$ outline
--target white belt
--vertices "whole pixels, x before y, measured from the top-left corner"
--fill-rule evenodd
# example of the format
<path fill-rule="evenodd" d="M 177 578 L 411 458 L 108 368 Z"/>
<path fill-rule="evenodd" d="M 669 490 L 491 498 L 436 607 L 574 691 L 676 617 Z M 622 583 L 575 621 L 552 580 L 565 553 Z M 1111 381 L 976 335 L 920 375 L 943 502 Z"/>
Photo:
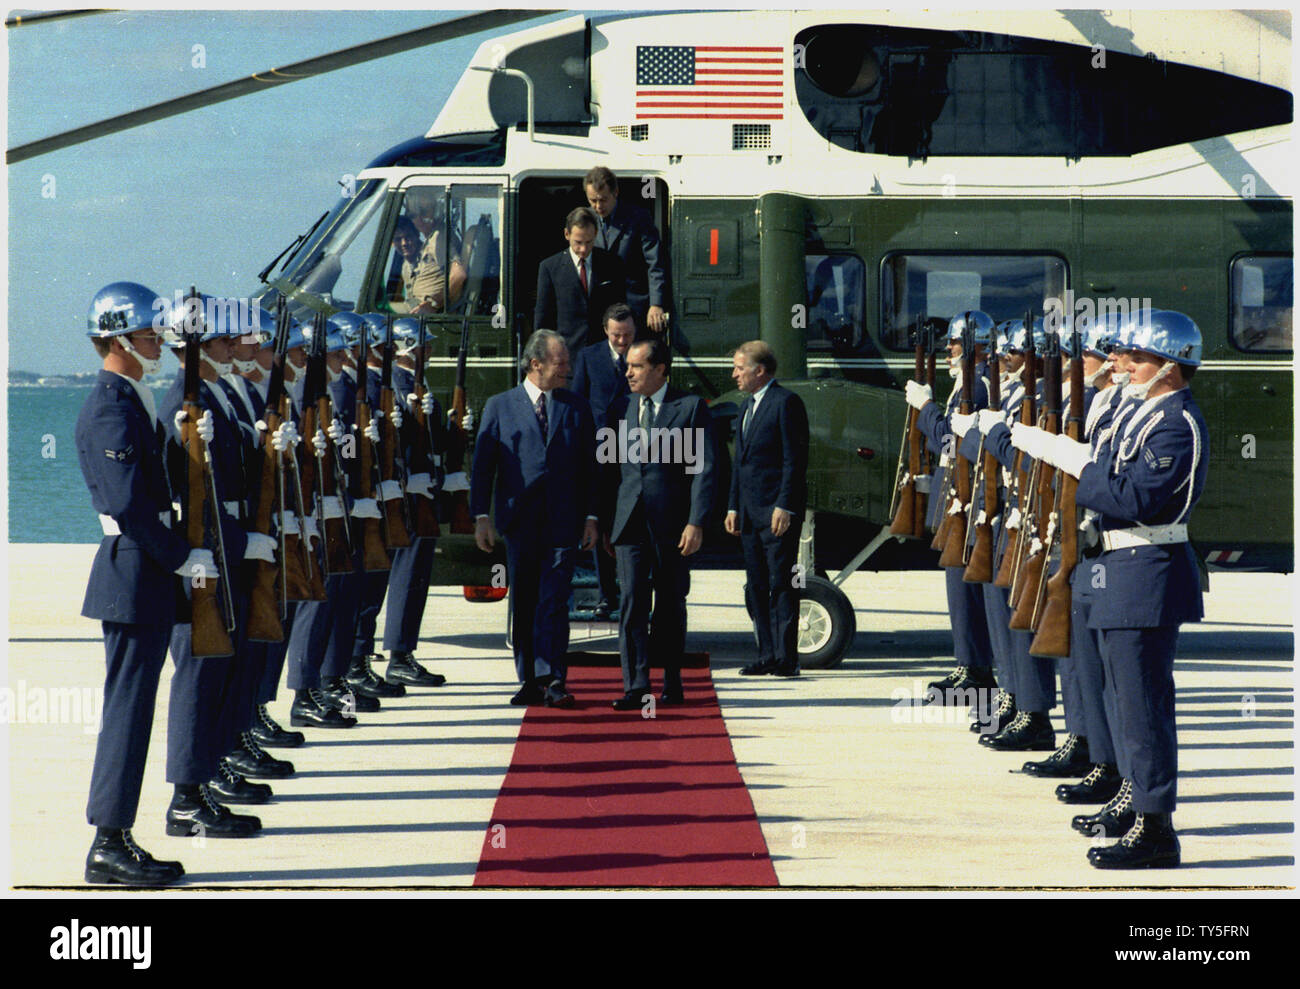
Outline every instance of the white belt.
<path fill-rule="evenodd" d="M 113 517 L 101 513 L 98 517 L 104 536 L 114 536 L 121 535 L 120 527 Z M 171 511 L 163 511 L 159 513 L 159 520 L 170 529 L 171 521 Z"/>
<path fill-rule="evenodd" d="M 388 501 L 400 499 L 403 497 L 403 490 L 399 481 L 393 480 L 385 480 L 380 483 L 379 488 L 379 500 Z"/>
<path fill-rule="evenodd" d="M 283 531 L 285 535 L 295 535 L 300 533 L 300 530 L 297 517 L 295 513 L 290 511 L 283 512 Z"/>
<path fill-rule="evenodd" d="M 1143 526 L 1103 532 L 1102 537 L 1103 548 L 1107 551 L 1150 545 L 1166 545 L 1188 542 L 1188 529 L 1186 524 L 1179 523 L 1151 527 Z"/>
<path fill-rule="evenodd" d="M 222 503 L 225 510 L 230 516 L 239 517 L 241 510 L 241 502 L 237 500 L 227 500 Z"/>
<path fill-rule="evenodd" d="M 325 520 L 340 518 L 344 515 L 341 499 L 337 496 L 322 496 L 321 501 L 322 513 Z"/>

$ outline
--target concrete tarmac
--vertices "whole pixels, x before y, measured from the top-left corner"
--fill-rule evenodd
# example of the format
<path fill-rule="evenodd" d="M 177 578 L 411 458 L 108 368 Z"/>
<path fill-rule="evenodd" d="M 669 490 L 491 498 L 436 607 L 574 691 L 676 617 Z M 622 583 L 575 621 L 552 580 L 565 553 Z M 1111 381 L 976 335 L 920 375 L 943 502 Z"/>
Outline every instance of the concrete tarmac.
<path fill-rule="evenodd" d="M 1068 828 L 1074 809 L 1053 799 L 1055 783 L 1017 773 L 1027 756 L 986 751 L 968 730 L 966 710 L 923 706 L 924 685 L 953 665 L 941 572 L 856 573 L 845 586 L 857 611 L 858 634 L 840 667 L 790 680 L 739 677 L 738 668 L 753 658 L 753 638 L 741 598 L 742 573 L 695 573 L 689 611 L 689 648 L 710 651 L 714 681 L 742 776 L 747 784 L 782 886 L 902 889 L 1161 887 L 1295 888 L 1293 580 L 1278 575 L 1214 574 L 1204 624 L 1183 627 L 1176 668 L 1180 750 L 1179 807 L 1174 819 L 1182 842 L 1183 868 L 1151 872 L 1098 872 L 1085 862 L 1089 841 Z M 443 689 L 411 690 L 351 731 L 309 731 L 305 748 L 274 752 L 296 764 L 296 777 L 273 783 L 275 802 L 255 809 L 265 829 L 250 841 L 165 836 L 162 821 L 172 788 L 163 779 L 170 660 L 164 670 L 135 836 L 154 855 L 184 862 L 187 888 L 317 888 L 460 887 L 470 885 L 523 713 L 506 702 L 515 688 L 513 665 L 504 643 L 505 605 L 466 603 L 457 587 L 432 590 L 417 656 L 450 680 Z M 104 668 L 99 625 L 78 616 L 94 547 L 79 545 L 8 546 L 8 636 L 0 717 L 6 724 L 8 886 L 26 889 L 85 887 L 81 871 L 92 833 L 84 817 Z M 616 640 L 576 625 L 572 646 L 615 649 Z M 291 695 L 283 689 L 271 712 L 287 726 Z"/>

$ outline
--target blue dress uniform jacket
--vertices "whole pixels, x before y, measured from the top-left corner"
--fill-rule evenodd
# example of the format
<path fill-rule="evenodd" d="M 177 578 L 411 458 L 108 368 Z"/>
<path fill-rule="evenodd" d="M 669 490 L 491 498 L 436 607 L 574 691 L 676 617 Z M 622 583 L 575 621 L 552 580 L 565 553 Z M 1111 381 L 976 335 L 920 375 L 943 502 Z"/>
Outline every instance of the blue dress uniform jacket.
<path fill-rule="evenodd" d="M 1101 531 L 1187 522 L 1202 492 L 1208 470 L 1208 428 L 1189 390 L 1183 389 L 1131 410 L 1112 436 L 1100 462 L 1088 464 L 1080 474 L 1077 503 L 1099 513 Z M 1189 542 L 1167 545 L 1134 547 L 1103 553 L 1099 560 L 1105 568 L 1105 588 L 1096 592 L 1089 623 L 1092 628 L 1149 628 L 1199 620 L 1204 615 L 1199 578 Z"/>
<path fill-rule="evenodd" d="M 152 419 L 142 405 L 133 385 L 115 373 L 101 370 L 79 416 L 75 433 L 80 465 L 95 511 L 113 518 L 122 534 L 103 538 L 93 564 L 82 611 L 85 617 L 120 623 L 153 622 L 165 611 L 169 623 L 178 582 L 173 573 L 188 557 L 189 547 L 182 533 L 169 527 L 159 516 L 171 510 L 172 496 L 164 464 L 161 438 Z"/>

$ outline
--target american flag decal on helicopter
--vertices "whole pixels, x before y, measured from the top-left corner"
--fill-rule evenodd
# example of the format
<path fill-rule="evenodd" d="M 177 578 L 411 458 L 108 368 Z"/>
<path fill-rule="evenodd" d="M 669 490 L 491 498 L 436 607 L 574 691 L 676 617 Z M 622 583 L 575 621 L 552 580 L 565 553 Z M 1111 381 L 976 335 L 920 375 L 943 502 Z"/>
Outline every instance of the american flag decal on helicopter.
<path fill-rule="evenodd" d="M 784 80 L 783 49 L 778 46 L 636 46 L 636 119 L 782 120 L 784 107 Z"/>

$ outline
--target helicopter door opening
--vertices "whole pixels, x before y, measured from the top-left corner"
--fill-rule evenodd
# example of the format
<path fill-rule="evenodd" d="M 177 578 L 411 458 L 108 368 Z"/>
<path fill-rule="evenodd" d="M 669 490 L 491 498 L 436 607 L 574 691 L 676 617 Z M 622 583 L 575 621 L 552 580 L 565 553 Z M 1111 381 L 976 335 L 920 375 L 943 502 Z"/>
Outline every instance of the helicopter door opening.
<path fill-rule="evenodd" d="M 531 325 L 536 301 L 538 267 L 545 259 L 566 248 L 563 220 L 572 209 L 587 205 L 582 173 L 566 176 L 533 176 L 519 182 L 518 213 L 518 254 L 516 260 L 514 292 L 515 310 L 527 332 L 538 328 Z M 668 221 L 670 207 L 667 184 L 658 178 L 626 176 L 619 180 L 621 198 L 629 199 L 648 211 L 661 236 L 661 256 L 670 257 Z"/>

